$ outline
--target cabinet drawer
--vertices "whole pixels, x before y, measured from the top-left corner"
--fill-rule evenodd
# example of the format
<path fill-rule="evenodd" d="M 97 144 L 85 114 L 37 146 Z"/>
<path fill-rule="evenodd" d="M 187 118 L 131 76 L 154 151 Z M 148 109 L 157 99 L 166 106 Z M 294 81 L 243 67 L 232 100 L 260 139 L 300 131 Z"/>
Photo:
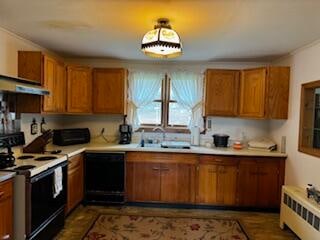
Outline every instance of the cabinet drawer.
<path fill-rule="evenodd" d="M 195 154 L 188 154 L 172 153 L 168 153 L 142 152 L 128 152 L 126 160 L 129 162 L 144 162 L 165 163 L 179 163 L 192 164 L 196 164 L 199 157 Z"/>
<path fill-rule="evenodd" d="M 0 201 L 7 198 L 12 196 L 13 188 L 12 180 L 7 180 L 7 181 L 0 183 Z"/>
<path fill-rule="evenodd" d="M 210 155 L 201 155 L 199 161 L 200 164 L 211 164 L 228 165 L 237 165 L 239 161 L 240 160 L 236 157 L 217 156 Z"/>

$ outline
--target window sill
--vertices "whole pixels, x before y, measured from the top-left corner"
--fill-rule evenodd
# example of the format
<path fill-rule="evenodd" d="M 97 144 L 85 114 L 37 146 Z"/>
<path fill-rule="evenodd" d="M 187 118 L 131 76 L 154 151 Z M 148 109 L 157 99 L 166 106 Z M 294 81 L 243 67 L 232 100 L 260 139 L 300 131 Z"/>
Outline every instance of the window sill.
<path fill-rule="evenodd" d="M 162 129 L 164 129 L 165 133 L 178 133 L 189 134 L 191 133 L 189 129 L 185 127 L 166 127 Z M 157 127 L 161 127 L 162 126 L 155 125 L 153 126 L 141 126 L 138 130 L 137 128 L 136 132 L 142 132 L 143 129 L 146 132 L 154 132 L 153 129 Z M 158 133 L 158 131 L 157 131 L 154 133 Z"/>

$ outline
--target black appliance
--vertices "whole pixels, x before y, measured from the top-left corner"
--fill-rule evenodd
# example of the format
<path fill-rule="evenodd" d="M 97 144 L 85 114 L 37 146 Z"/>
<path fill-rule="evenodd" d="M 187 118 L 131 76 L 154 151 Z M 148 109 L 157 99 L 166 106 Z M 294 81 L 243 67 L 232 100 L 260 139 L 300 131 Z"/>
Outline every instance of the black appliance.
<path fill-rule="evenodd" d="M 89 143 L 90 141 L 90 132 L 88 128 L 78 128 L 76 129 L 65 129 L 53 130 L 53 144 L 61 146 L 73 145 L 80 144 Z"/>
<path fill-rule="evenodd" d="M 85 203 L 116 203 L 120 204 L 125 202 L 125 153 L 113 152 L 111 153 L 86 153 L 85 158 Z"/>
<path fill-rule="evenodd" d="M 132 126 L 128 124 L 124 123 L 119 126 L 120 138 L 119 144 L 129 144 L 131 143 L 132 133 Z"/>
<path fill-rule="evenodd" d="M 12 147 L 21 145 L 25 144 L 25 140 L 23 132 L 18 132 L 16 133 L 6 134 L 0 135 L 0 148 L 7 148 L 7 152 L 1 152 L 0 155 L 0 169 L 4 169 L 5 168 L 14 166 L 15 158 L 13 155 L 12 148 L 11 150 Z"/>
<path fill-rule="evenodd" d="M 26 215 L 26 227 L 25 232 L 28 240 L 46 240 L 51 239 L 64 227 L 64 212 L 67 194 L 67 162 L 55 166 L 41 173 L 30 178 L 25 175 L 26 197 L 25 209 Z M 63 179 L 63 189 L 58 196 L 54 197 L 53 193 L 54 177 L 54 170 L 58 167 L 62 167 Z"/>
<path fill-rule="evenodd" d="M 213 137 L 213 141 L 215 146 L 218 147 L 228 147 L 228 142 L 229 136 L 225 134 L 214 134 Z"/>

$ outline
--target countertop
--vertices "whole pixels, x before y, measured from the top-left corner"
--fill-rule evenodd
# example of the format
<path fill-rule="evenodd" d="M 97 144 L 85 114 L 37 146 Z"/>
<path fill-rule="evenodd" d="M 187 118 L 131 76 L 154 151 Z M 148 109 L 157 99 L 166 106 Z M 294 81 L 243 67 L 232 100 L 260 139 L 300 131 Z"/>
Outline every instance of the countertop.
<path fill-rule="evenodd" d="M 12 178 L 15 174 L 16 173 L 12 172 L 0 171 L 0 182 L 3 182 L 7 180 Z"/>
<path fill-rule="evenodd" d="M 139 144 L 133 144 L 135 143 L 125 145 L 105 143 L 90 143 L 88 144 L 84 144 L 68 146 L 64 146 L 48 145 L 47 148 L 48 151 L 55 150 L 60 150 L 63 152 L 60 154 L 66 154 L 69 158 L 84 151 L 89 152 L 128 152 L 132 151 L 139 152 L 158 152 L 181 153 L 185 153 L 204 154 L 215 155 L 238 156 L 246 156 L 269 157 L 287 157 L 287 154 L 282 153 L 275 151 L 269 152 L 249 150 L 249 149 L 236 150 L 232 148 L 215 148 L 217 147 L 209 148 L 201 146 L 193 146 L 189 149 L 177 149 L 154 147 L 140 147 Z"/>

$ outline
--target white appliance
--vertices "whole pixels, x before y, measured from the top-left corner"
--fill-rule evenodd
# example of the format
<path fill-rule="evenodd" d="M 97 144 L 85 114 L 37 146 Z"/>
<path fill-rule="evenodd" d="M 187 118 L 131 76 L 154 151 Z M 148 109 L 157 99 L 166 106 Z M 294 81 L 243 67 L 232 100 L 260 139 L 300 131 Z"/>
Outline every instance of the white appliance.
<path fill-rule="evenodd" d="M 290 186 L 283 186 L 282 189 L 281 212 L 280 213 L 280 227 L 283 229 L 286 224 L 297 236 L 303 240 L 313 240 L 320 239 L 320 205 L 313 200 L 307 198 L 306 190 L 298 187 Z"/>
<path fill-rule="evenodd" d="M 199 146 L 200 144 L 200 128 L 196 126 L 195 126 L 191 128 L 191 145 L 194 146 Z"/>

